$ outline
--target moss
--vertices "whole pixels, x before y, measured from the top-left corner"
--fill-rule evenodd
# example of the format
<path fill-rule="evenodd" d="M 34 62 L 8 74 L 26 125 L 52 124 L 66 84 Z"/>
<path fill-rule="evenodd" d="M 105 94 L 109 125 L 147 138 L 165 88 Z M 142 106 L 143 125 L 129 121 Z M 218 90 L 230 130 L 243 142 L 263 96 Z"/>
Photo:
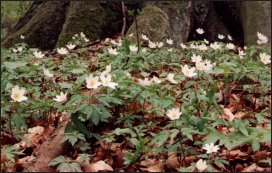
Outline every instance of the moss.
<path fill-rule="evenodd" d="M 113 33 L 120 32 L 122 27 L 118 25 L 114 25 L 115 21 L 122 19 L 120 4 L 107 2 L 108 3 L 96 2 L 77 2 L 73 1 L 70 5 L 64 26 L 58 40 L 57 47 L 63 46 L 68 43 L 71 39 L 73 35 L 82 32 L 84 32 L 88 39 L 91 41 L 105 37 L 107 37 Z"/>
<path fill-rule="evenodd" d="M 31 47 L 38 47 L 42 49 L 50 49 L 54 48 L 62 28 L 62 26 L 65 20 L 65 10 L 68 2 L 54 1 L 49 1 L 43 3 L 37 7 L 37 12 L 31 19 L 31 20 L 17 31 L 6 38 L 2 45 L 5 47 L 9 47 L 16 43 L 21 42 L 20 35 L 24 35 L 25 37 L 24 41 Z"/>
<path fill-rule="evenodd" d="M 153 6 L 148 5 L 144 8 L 139 16 L 137 16 L 137 21 L 139 28 L 139 33 L 141 33 L 145 34 L 154 41 L 160 41 L 165 38 L 169 35 L 170 29 L 169 19 L 166 13 L 161 10 L 160 8 Z M 136 34 L 135 20 L 132 25 L 127 32 L 127 35 L 134 33 L 135 36 Z"/>

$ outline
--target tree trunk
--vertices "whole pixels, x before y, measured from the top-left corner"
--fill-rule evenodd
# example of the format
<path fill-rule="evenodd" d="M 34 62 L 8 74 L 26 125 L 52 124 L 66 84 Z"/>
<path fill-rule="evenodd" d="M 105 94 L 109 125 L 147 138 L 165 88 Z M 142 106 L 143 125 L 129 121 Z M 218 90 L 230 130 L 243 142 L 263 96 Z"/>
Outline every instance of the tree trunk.
<path fill-rule="evenodd" d="M 132 9 L 139 8 L 141 11 L 137 18 L 138 26 L 140 34 L 145 34 L 154 41 L 163 41 L 169 38 L 174 39 L 174 46 L 178 47 L 181 42 L 186 42 L 192 40 L 206 39 L 210 41 L 222 41 L 217 38 L 218 34 L 231 35 L 235 44 L 240 46 L 244 46 L 244 32 L 246 44 L 251 44 L 250 37 L 256 34 L 256 29 L 262 31 L 261 26 L 264 26 L 262 19 L 249 13 L 250 9 L 249 4 L 253 7 L 255 2 L 242 2 L 184 1 L 148 1 L 142 2 L 126 2 L 127 9 Z M 123 21 L 122 6 L 121 2 L 101 1 L 96 2 L 68 1 L 34 1 L 28 10 L 12 29 L 9 35 L 4 41 L 2 46 L 9 47 L 16 43 L 21 42 L 20 35 L 24 35 L 26 43 L 31 47 L 37 47 L 43 49 L 51 49 L 66 45 L 74 34 L 82 32 L 86 35 L 89 40 L 93 41 L 120 34 L 122 30 Z M 135 26 L 135 22 L 132 16 L 127 16 L 126 35 L 133 33 L 136 35 Z M 259 8 L 258 12 L 259 16 L 264 13 L 270 15 L 270 8 L 266 5 L 271 2 L 266 2 L 264 6 L 259 3 Z M 203 28 L 205 32 L 202 36 L 196 33 L 196 28 Z M 270 35 L 272 30 L 264 29 L 264 33 Z M 271 21 L 269 17 L 267 17 L 269 21 L 266 28 L 270 27 Z M 230 42 L 226 37 L 223 41 Z"/>
<path fill-rule="evenodd" d="M 269 48 L 271 48 L 271 1 L 264 2 L 262 1 L 243 1 L 241 5 L 241 16 L 242 24 L 245 36 L 245 44 L 249 45 L 256 44 L 257 40 L 257 31 L 262 33 L 269 37 Z"/>
<path fill-rule="evenodd" d="M 38 47 L 42 49 L 50 49 L 54 48 L 58 39 L 59 35 L 62 31 L 62 27 L 65 21 L 65 12 L 70 2 L 60 1 L 45 1 L 41 2 L 35 1 L 31 6 L 26 13 L 18 22 L 12 30 L 10 34 L 4 41 L 2 45 L 5 47 L 9 47 L 16 43 L 20 42 L 20 35 L 25 35 L 25 42 L 31 47 Z"/>

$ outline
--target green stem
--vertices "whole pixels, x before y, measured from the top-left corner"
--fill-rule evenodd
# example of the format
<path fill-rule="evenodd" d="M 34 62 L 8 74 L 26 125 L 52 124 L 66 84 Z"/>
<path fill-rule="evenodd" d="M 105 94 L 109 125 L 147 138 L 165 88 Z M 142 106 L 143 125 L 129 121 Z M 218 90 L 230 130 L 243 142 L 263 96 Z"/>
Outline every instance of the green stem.
<path fill-rule="evenodd" d="M 11 109 L 9 115 L 9 125 L 11 137 L 13 140 L 14 134 L 13 136 L 12 126 L 12 122 L 11 124 L 12 118 L 11 114 L 12 116 L 12 111 L 14 107 L 15 101 L 13 101 L 12 104 Z"/>

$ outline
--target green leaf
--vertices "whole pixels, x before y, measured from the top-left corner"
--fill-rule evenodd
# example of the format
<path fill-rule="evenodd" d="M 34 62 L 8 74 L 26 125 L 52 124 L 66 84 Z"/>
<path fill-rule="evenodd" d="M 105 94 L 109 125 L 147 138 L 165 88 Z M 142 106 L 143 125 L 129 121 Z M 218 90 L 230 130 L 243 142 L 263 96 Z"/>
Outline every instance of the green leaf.
<path fill-rule="evenodd" d="M 57 157 L 49 162 L 48 166 L 55 166 L 64 162 L 65 162 L 65 157 L 64 156 L 60 156 L 58 157 Z"/>
<path fill-rule="evenodd" d="M 260 144 L 257 140 L 253 140 L 252 145 L 253 151 L 255 152 L 259 150 L 260 148 Z"/>
<path fill-rule="evenodd" d="M 66 89 L 72 88 L 73 84 L 69 84 L 69 83 L 64 82 L 62 83 L 57 83 L 59 84 L 61 88 L 68 88 Z"/>
<path fill-rule="evenodd" d="M 170 132 L 166 131 L 162 131 L 164 132 L 160 132 L 151 142 L 151 146 L 152 145 L 156 144 L 158 148 L 159 147 L 160 147 L 166 142 L 170 135 Z"/>
<path fill-rule="evenodd" d="M 17 61 L 15 62 L 3 62 L 4 66 L 8 69 L 11 70 L 16 69 L 16 68 L 25 66 L 27 63 L 28 62 L 22 61 Z"/>
<path fill-rule="evenodd" d="M 245 126 L 243 125 L 242 125 L 238 127 L 240 132 L 241 132 L 245 135 L 248 136 L 249 135 L 247 130 Z"/>
<path fill-rule="evenodd" d="M 85 69 L 80 68 L 78 69 L 74 69 L 70 72 L 74 74 L 79 74 L 83 73 Z"/>

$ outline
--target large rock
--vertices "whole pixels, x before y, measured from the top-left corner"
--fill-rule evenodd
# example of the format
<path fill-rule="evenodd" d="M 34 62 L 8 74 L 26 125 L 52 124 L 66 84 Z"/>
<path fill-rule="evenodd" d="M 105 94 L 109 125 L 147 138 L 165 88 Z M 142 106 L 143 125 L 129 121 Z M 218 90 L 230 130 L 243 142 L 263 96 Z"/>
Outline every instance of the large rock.
<path fill-rule="evenodd" d="M 31 6 L 25 14 L 12 29 L 9 36 L 8 35 L 1 46 L 8 47 L 12 46 L 16 43 L 21 42 L 20 35 L 24 35 L 25 37 L 24 41 L 31 47 L 35 47 L 43 49 L 54 49 L 52 48 L 63 46 L 69 42 L 74 34 L 83 32 L 90 41 L 107 37 L 111 37 L 115 34 L 120 32 L 122 27 L 122 15 L 121 2 L 116 2 L 102 1 L 98 2 L 68 1 L 34 1 Z"/>
<path fill-rule="evenodd" d="M 84 32 L 87 38 L 91 41 L 98 39 L 105 37 L 104 38 L 111 36 L 115 33 L 120 32 L 122 27 L 122 15 L 121 2 L 117 3 L 118 2 L 89 2 L 75 1 L 71 1 L 63 28 L 57 43 L 57 47 L 65 45 L 66 43 L 70 41 L 73 35 L 82 32 Z"/>
<path fill-rule="evenodd" d="M 172 2 L 146 2 L 142 11 L 137 17 L 137 21 L 139 28 L 139 33 L 147 35 L 152 41 L 164 41 L 169 38 L 173 39 L 175 47 L 179 45 L 179 43 L 183 42 L 186 35 L 188 22 L 187 19 L 189 14 L 187 7 L 189 2 L 180 2 L 176 1 Z M 136 34 L 135 20 L 127 32 L 127 35 L 134 33 L 135 36 Z"/>
<path fill-rule="evenodd" d="M 16 43 L 21 42 L 20 35 L 24 35 L 25 37 L 24 41 L 31 47 L 38 47 L 42 49 L 50 49 L 54 48 L 57 40 L 62 29 L 62 26 L 65 21 L 65 11 L 70 2 L 62 1 L 44 1 L 42 2 L 34 2 L 34 6 L 33 4 L 26 13 L 18 22 L 13 29 L 11 33 L 3 42 L 2 46 L 9 47 Z"/>
<path fill-rule="evenodd" d="M 247 45 L 251 45 L 256 44 L 257 38 L 257 31 L 258 31 L 268 36 L 269 40 L 269 44 L 267 44 L 270 49 L 271 45 L 271 2 L 269 1 L 243 1 L 241 5 L 241 18 L 243 26 L 245 44 Z"/>

